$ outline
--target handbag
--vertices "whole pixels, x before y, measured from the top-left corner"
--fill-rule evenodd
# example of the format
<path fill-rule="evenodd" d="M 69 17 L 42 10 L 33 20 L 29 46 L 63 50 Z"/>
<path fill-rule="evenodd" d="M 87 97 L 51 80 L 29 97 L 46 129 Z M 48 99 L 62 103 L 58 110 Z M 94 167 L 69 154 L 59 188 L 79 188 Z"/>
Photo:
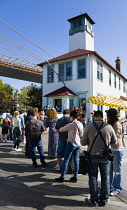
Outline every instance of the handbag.
<path fill-rule="evenodd" d="M 113 161 L 113 157 L 112 150 L 109 148 L 106 149 L 102 151 L 104 152 L 102 153 L 104 157 L 106 157 L 108 160 Z"/>
<path fill-rule="evenodd" d="M 88 173 L 88 174 L 92 171 L 89 158 L 89 153 L 88 152 L 84 150 L 84 156 L 80 156 L 79 167 L 79 172 L 77 173 L 85 175 Z"/>
<path fill-rule="evenodd" d="M 17 139 L 17 140 L 20 144 L 23 140 L 22 136 L 18 136 Z"/>
<path fill-rule="evenodd" d="M 101 130 L 100 131 L 98 126 L 95 122 L 93 123 L 97 131 L 99 131 L 99 133 L 106 147 L 105 151 L 104 149 L 102 153 L 103 157 L 107 158 L 109 161 L 113 161 L 113 156 L 112 151 L 109 147 L 109 144 L 107 145 L 103 136 Z"/>
<path fill-rule="evenodd" d="M 80 156 L 79 167 L 79 174 L 87 175 L 86 174 L 88 173 L 89 175 L 92 171 L 91 164 L 90 165 L 90 160 L 89 156 L 93 146 L 99 134 L 99 132 L 103 125 L 103 121 L 99 129 L 99 130 L 96 135 L 91 146 L 90 150 L 88 151 L 84 150 L 84 155 L 82 156 Z"/>

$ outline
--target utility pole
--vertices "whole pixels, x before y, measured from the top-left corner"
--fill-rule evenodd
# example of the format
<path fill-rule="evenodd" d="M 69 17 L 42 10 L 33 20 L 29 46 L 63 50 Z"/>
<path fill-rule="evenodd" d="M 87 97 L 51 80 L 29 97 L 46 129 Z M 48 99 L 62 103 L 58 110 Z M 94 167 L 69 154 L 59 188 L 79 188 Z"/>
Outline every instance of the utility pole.
<path fill-rule="evenodd" d="M 16 93 L 16 111 L 18 107 L 18 92 L 19 92 L 17 88 Z"/>

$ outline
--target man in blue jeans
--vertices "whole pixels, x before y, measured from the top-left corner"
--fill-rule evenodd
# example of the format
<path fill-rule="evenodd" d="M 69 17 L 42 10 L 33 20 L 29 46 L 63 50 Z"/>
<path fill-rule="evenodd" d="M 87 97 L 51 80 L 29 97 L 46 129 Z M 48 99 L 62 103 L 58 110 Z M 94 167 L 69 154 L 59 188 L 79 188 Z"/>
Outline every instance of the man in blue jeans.
<path fill-rule="evenodd" d="M 30 146 L 32 162 L 33 162 L 33 167 L 36 168 L 37 168 L 38 164 L 37 166 L 36 157 L 36 147 L 37 147 L 40 157 L 40 161 L 42 165 L 42 167 L 46 166 L 46 164 L 44 154 L 43 148 L 42 144 L 41 133 L 44 132 L 44 126 L 42 121 L 36 119 L 36 112 L 32 109 L 30 110 L 29 111 L 30 115 L 32 119 L 27 122 L 26 124 L 26 128 L 25 128 L 27 133 L 28 133 L 29 144 Z"/>
<path fill-rule="evenodd" d="M 107 147 L 110 144 L 116 144 L 116 140 L 117 140 L 114 130 L 111 125 L 107 124 L 108 123 L 103 122 L 103 113 L 99 110 L 94 113 L 94 121 L 101 130 L 102 135 L 105 141 L 105 142 L 104 144 L 102 137 L 101 139 L 100 133 L 97 137 L 95 143 L 94 143 L 89 156 L 91 165 L 92 172 L 89 173 L 89 181 L 90 195 L 90 199 L 88 198 L 84 200 L 93 206 L 105 206 L 108 202 L 109 197 L 110 193 L 110 182 L 109 178 L 110 162 L 103 154 L 103 152 L 106 148 L 105 144 L 106 143 Z M 93 142 L 97 133 L 97 131 L 93 123 L 91 123 L 85 127 L 83 136 L 81 142 L 82 146 L 88 145 L 88 152 L 89 152 Z M 100 195 L 98 195 L 98 168 L 99 168 L 101 176 L 101 184 Z"/>

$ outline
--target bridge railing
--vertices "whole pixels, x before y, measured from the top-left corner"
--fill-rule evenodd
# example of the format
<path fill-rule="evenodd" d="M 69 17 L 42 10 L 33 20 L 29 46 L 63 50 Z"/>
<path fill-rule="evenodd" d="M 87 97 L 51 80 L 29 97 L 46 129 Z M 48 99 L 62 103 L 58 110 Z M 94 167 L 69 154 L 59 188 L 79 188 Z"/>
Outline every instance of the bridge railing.
<path fill-rule="evenodd" d="M 0 54 L 0 64 L 7 65 L 5 66 L 16 68 L 27 71 L 32 71 L 33 73 L 35 72 L 41 74 L 42 74 L 42 70 L 41 67 L 37 66 L 37 64 L 30 62 L 26 60 L 22 60 L 17 58 L 13 58 L 13 57 Z"/>

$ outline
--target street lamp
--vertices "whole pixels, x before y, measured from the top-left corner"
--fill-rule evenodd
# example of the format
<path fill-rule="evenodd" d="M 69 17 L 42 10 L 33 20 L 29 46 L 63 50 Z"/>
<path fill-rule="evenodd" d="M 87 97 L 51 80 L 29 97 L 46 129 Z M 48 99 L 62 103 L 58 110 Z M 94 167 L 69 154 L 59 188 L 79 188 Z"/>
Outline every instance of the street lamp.
<path fill-rule="evenodd" d="M 18 107 L 18 92 L 19 92 L 17 88 L 16 91 L 16 111 Z"/>

